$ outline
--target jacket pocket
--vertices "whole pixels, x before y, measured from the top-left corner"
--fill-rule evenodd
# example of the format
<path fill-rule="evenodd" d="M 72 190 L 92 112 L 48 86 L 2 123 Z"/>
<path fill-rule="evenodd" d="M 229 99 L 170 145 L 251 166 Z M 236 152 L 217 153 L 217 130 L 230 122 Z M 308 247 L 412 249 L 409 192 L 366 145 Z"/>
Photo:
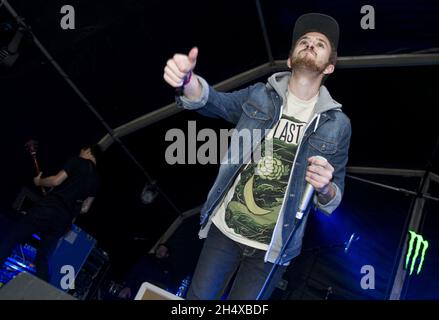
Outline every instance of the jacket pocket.
<path fill-rule="evenodd" d="M 245 114 L 252 119 L 263 120 L 265 121 L 270 119 L 269 115 L 263 108 L 252 101 L 246 101 L 242 106 L 242 108 Z"/>
<path fill-rule="evenodd" d="M 322 154 L 335 154 L 337 150 L 337 143 L 325 140 L 315 134 L 310 136 L 309 141 L 310 146 L 315 149 Z"/>

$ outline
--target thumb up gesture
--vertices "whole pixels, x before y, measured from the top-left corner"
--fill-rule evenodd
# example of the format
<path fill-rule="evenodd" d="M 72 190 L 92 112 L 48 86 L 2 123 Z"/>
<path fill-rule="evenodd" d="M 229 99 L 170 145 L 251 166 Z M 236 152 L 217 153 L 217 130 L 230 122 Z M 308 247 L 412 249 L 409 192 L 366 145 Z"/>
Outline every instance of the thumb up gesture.
<path fill-rule="evenodd" d="M 186 84 L 190 81 L 191 72 L 195 67 L 197 59 L 198 53 L 198 47 L 193 47 L 187 55 L 183 54 L 175 54 L 172 58 L 168 60 L 166 65 L 164 69 L 164 73 L 163 77 L 166 82 L 173 87 L 177 88 L 182 86 Z"/>

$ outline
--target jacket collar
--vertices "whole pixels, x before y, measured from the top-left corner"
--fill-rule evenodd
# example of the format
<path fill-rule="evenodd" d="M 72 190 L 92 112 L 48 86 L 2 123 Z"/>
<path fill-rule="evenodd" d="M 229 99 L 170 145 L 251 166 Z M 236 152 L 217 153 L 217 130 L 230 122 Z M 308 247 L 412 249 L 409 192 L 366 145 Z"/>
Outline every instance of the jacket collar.
<path fill-rule="evenodd" d="M 288 89 L 288 83 L 292 73 L 288 71 L 286 72 L 280 72 L 276 73 L 269 77 L 267 84 L 267 86 L 273 88 L 280 97 L 282 97 L 284 105 L 286 102 L 286 93 Z M 319 114 L 329 110 L 335 109 L 339 109 L 343 106 L 334 100 L 325 86 L 321 85 L 319 92 L 319 96 L 316 105 L 315 104 L 314 112 Z"/>

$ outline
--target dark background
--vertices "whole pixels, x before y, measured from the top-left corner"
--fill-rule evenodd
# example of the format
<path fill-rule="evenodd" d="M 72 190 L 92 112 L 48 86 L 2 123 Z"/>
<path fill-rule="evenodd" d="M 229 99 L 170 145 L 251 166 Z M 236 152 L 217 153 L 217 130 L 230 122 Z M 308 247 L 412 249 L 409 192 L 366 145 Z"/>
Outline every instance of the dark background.
<path fill-rule="evenodd" d="M 254 1 L 141 1 L 85 0 L 69 2 L 76 10 L 76 30 L 62 30 L 60 26 L 62 1 L 33 1 L 17 0 L 10 3 L 110 126 L 114 128 L 174 101 L 174 91 L 162 80 L 163 66 L 175 52 L 187 53 L 194 44 L 200 49 L 196 71 L 214 84 L 268 61 Z M 333 297 L 339 299 L 384 299 L 389 292 L 395 260 L 413 198 L 347 178 L 344 202 L 330 219 L 317 213 L 310 218 L 302 254 L 294 263 L 285 277 L 288 281 L 288 290 L 280 294 L 285 298 L 324 298 L 330 285 L 333 289 Z M 437 157 L 433 151 L 439 132 L 436 94 L 438 66 L 418 66 L 357 69 L 339 69 L 325 82 L 333 98 L 343 104 L 343 109 L 352 121 L 353 132 L 348 165 L 439 171 Z M 9 212 L 20 187 L 31 184 L 34 171 L 31 160 L 23 144 L 31 138 L 39 141 L 38 156 L 45 175 L 55 174 L 67 158 L 77 154 L 83 142 L 98 142 L 107 132 L 100 122 L 76 95 L 30 40 L 25 37 L 20 46 L 20 55 L 14 66 L 0 70 L 2 167 L 1 212 Z M 310 1 L 296 2 L 276 0 L 261 2 L 274 59 L 285 59 L 290 48 L 293 24 L 299 15 L 311 11 L 329 14 L 338 19 L 341 30 L 338 56 L 437 52 L 439 47 L 438 1 Z M 99 166 L 103 181 L 103 187 L 91 211 L 77 220 L 77 224 L 96 239 L 112 260 L 111 274 L 119 279 L 138 256 L 148 251 L 179 214 L 160 196 L 150 206 L 140 203 L 140 193 L 146 181 L 144 176 L 116 143 L 105 152 L 105 157 Z M 181 213 L 202 204 L 217 173 L 218 165 L 167 165 L 164 155 L 169 142 L 164 139 L 167 129 L 180 128 L 186 133 L 188 121 L 197 120 L 197 128 L 231 128 L 225 121 L 204 118 L 193 112 L 182 112 L 121 139 Z M 422 276 L 410 281 L 407 299 L 437 299 L 439 251 L 437 243 L 439 218 L 437 204 L 429 201 L 421 233 L 431 241 Z M 195 261 L 202 241 L 197 239 L 197 219 L 190 219 L 172 239 L 173 252 L 178 253 L 180 261 Z M 0 39 L 5 46 L 15 33 L 16 24 L 3 6 L 0 10 Z M 363 291 L 360 287 L 362 265 L 374 265 L 376 273 L 376 290 Z M 361 5 L 374 5 L 376 17 L 375 31 L 360 28 Z M 390 185 L 416 190 L 419 181 L 415 179 L 368 177 Z M 339 245 L 346 241 L 353 231 L 362 235 L 347 255 Z"/>

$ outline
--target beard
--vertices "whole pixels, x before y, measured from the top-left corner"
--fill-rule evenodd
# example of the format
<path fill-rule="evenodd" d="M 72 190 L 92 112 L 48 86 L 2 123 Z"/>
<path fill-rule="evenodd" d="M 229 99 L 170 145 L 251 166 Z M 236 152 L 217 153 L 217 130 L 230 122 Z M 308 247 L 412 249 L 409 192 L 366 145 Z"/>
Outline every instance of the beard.
<path fill-rule="evenodd" d="M 321 65 L 317 64 L 315 60 L 311 58 L 307 55 L 300 55 L 301 51 L 299 54 L 294 57 L 291 57 L 291 69 L 299 69 L 311 71 L 311 72 L 322 73 L 329 64 L 329 62 L 325 65 Z"/>

